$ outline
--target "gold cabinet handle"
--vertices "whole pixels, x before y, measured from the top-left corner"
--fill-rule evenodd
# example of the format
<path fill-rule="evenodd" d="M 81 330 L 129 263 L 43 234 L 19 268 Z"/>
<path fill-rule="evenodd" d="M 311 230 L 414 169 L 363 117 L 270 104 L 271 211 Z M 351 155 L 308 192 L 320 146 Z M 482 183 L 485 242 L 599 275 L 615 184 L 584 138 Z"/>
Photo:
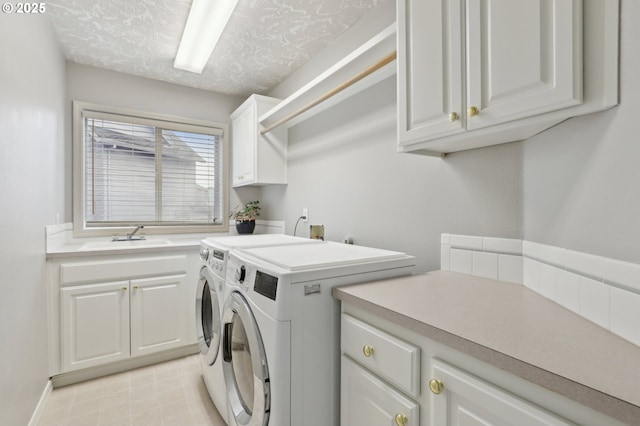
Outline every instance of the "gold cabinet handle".
<path fill-rule="evenodd" d="M 400 413 L 395 415 L 395 422 L 397 426 L 406 426 L 408 423 L 408 417 L 405 415 Z"/>
<path fill-rule="evenodd" d="M 366 357 L 371 357 L 374 353 L 374 349 L 373 347 L 369 345 L 365 345 L 363 348 L 363 352 Z"/>
<path fill-rule="evenodd" d="M 476 106 L 470 106 L 467 111 L 467 115 L 470 117 L 474 117 L 478 115 L 480 111 L 479 110 Z"/>
<path fill-rule="evenodd" d="M 133 289 L 134 291 L 139 289 L 139 287 L 138 286 L 134 286 Z"/>
<path fill-rule="evenodd" d="M 458 112 L 451 112 L 449 115 L 449 120 L 450 122 L 454 122 L 460 119 Z"/>
<path fill-rule="evenodd" d="M 440 394 L 444 390 L 444 386 L 443 382 L 437 379 L 431 379 L 429 382 L 429 387 L 431 391 L 435 394 Z"/>
<path fill-rule="evenodd" d="M 121 290 L 122 292 L 126 292 L 127 291 L 127 287 L 122 287 Z"/>

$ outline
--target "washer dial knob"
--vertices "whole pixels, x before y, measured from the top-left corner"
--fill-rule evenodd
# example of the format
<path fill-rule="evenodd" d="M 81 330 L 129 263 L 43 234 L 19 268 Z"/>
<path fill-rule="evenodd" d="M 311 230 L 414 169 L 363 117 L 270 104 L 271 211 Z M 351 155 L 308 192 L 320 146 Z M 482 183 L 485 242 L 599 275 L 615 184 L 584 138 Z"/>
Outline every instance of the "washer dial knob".
<path fill-rule="evenodd" d="M 202 247 L 200 251 L 200 257 L 202 261 L 207 261 L 209 257 L 209 249 L 205 247 Z"/>
<path fill-rule="evenodd" d="M 244 265 L 240 265 L 236 270 L 235 277 L 237 282 L 238 281 L 239 283 L 243 283 L 245 279 L 246 275 L 246 269 Z"/>

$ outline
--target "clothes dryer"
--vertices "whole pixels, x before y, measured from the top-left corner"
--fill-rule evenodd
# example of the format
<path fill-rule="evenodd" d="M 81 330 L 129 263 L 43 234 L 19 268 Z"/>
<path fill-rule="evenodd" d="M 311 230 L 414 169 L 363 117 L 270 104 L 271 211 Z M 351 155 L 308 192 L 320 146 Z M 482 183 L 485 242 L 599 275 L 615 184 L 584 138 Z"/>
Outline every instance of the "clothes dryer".
<path fill-rule="evenodd" d="M 200 275 L 196 293 L 196 323 L 198 344 L 200 349 L 203 378 L 209 394 L 223 419 L 227 420 L 227 399 L 220 352 L 221 322 L 221 315 L 226 296 L 225 273 L 229 251 L 233 248 L 243 248 L 288 245 L 301 245 L 322 243 L 321 241 L 289 236 L 281 234 L 260 234 L 254 235 L 215 237 L 207 238 L 201 241 L 200 255 L 201 263 Z"/>
<path fill-rule="evenodd" d="M 357 246 L 328 242 L 321 245 L 287 246 L 234 250 L 230 252 L 226 274 L 228 290 L 222 316 L 222 363 L 228 398 L 228 422 L 234 426 L 323 426 L 339 424 L 339 368 L 340 356 L 339 343 L 340 305 L 331 295 L 333 286 L 357 283 L 410 274 L 415 266 L 415 258 L 403 253 Z"/>

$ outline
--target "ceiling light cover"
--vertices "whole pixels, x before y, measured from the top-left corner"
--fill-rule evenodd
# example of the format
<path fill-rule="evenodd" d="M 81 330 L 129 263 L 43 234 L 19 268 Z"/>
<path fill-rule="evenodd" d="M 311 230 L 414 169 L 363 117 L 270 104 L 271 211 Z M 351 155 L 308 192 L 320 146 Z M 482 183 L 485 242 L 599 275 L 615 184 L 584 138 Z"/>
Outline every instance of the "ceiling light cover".
<path fill-rule="evenodd" d="M 200 74 L 203 70 L 239 0 L 193 0 L 186 25 L 174 63 L 174 67 L 180 69 Z"/>

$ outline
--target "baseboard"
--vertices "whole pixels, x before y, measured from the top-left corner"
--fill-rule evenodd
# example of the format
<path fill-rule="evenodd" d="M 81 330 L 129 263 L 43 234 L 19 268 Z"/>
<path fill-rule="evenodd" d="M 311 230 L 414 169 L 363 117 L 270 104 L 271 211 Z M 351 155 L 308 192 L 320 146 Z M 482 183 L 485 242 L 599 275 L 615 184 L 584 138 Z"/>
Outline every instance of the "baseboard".
<path fill-rule="evenodd" d="M 41 396 L 32 416 L 27 426 L 37 426 L 40 420 L 40 418 L 43 412 L 49 397 L 53 388 L 52 381 L 48 380 Z"/>
<path fill-rule="evenodd" d="M 61 374 L 51 377 L 53 388 L 57 388 L 97 378 L 130 370 L 175 359 L 198 353 L 199 349 L 197 344 L 194 344 L 174 349 L 139 357 L 129 359 L 113 363 Z"/>

